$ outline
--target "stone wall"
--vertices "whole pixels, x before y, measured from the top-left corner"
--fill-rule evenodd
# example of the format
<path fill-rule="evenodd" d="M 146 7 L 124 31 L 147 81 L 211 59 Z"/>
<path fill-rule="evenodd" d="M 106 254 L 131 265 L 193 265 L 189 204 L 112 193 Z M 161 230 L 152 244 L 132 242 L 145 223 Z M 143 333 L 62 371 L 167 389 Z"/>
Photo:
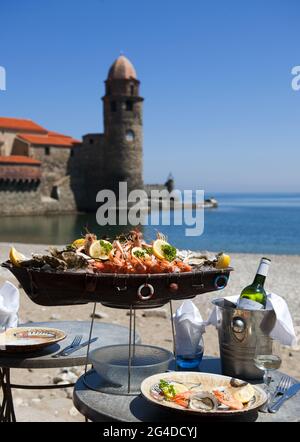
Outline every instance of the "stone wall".
<path fill-rule="evenodd" d="M 11 155 L 12 150 L 14 142 L 16 136 L 16 132 L 14 131 L 1 131 L 0 129 L 0 156 L 6 156 Z"/>
<path fill-rule="evenodd" d="M 68 175 L 69 175 L 69 163 L 71 154 L 71 148 L 59 147 L 30 147 L 28 155 L 42 162 L 42 172 L 41 193 L 45 196 L 51 196 L 52 190 L 55 183 L 60 179 Z M 76 147 L 72 148 L 72 149 L 76 149 Z"/>
<path fill-rule="evenodd" d="M 106 188 L 105 175 L 105 169 L 109 168 L 109 164 L 105 163 L 104 158 L 105 142 L 105 138 L 103 134 L 88 134 L 83 137 L 83 143 L 74 149 L 74 153 L 69 163 L 70 177 L 70 186 L 74 195 L 74 196 L 78 210 L 88 212 L 96 211 L 99 206 L 96 202 L 96 196 L 100 189 Z"/>

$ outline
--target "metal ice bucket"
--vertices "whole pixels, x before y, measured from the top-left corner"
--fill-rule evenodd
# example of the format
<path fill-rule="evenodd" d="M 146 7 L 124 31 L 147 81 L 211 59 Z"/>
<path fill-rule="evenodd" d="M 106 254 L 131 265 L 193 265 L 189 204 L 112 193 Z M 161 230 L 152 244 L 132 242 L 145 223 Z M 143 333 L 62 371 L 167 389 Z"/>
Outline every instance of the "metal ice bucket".
<path fill-rule="evenodd" d="M 270 350 L 272 343 L 269 335 L 275 324 L 276 318 L 275 314 L 273 310 L 242 310 L 232 306 L 225 299 L 216 299 L 212 301 L 217 308 L 218 330 L 220 353 L 222 372 L 225 375 L 245 379 L 262 379 L 263 375 L 262 371 L 256 368 L 254 361 L 255 351 L 257 342 L 265 346 L 266 351 Z"/>

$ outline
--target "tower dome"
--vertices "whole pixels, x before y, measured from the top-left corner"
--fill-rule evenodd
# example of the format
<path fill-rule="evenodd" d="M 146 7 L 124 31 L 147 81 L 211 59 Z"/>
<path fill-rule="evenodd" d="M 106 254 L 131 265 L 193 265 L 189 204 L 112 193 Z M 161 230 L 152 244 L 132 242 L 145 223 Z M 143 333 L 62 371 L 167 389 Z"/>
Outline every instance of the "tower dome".
<path fill-rule="evenodd" d="M 108 76 L 108 80 L 133 80 L 131 79 L 137 80 L 137 76 L 136 71 L 133 65 L 125 56 L 121 55 L 115 61 L 112 65 L 109 71 Z"/>

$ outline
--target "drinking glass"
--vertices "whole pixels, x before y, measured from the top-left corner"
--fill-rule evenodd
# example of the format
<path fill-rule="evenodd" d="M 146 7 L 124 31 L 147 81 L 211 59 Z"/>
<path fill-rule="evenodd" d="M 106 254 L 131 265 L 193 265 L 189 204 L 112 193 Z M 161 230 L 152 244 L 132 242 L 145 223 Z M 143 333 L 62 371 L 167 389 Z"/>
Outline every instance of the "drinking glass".
<path fill-rule="evenodd" d="M 204 349 L 204 344 L 202 336 L 201 339 L 198 345 L 193 354 L 177 354 L 176 357 L 176 363 L 177 367 L 181 370 L 196 370 L 198 369 L 203 357 Z"/>
<path fill-rule="evenodd" d="M 280 345 L 278 341 L 272 340 L 270 342 L 267 346 L 265 340 L 262 339 L 257 341 L 256 346 L 254 359 L 254 363 L 256 367 L 264 372 L 263 379 L 268 399 L 267 403 L 260 411 L 267 412 L 267 407 L 270 397 L 270 385 L 272 381 L 272 374 L 276 370 L 281 366 Z"/>

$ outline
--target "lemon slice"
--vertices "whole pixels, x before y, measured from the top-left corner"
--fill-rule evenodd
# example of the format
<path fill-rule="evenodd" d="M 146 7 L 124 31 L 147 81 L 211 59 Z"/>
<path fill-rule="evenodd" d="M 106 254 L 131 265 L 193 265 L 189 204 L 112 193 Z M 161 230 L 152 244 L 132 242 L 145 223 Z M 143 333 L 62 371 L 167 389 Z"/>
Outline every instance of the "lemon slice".
<path fill-rule="evenodd" d="M 80 238 L 80 239 L 75 240 L 72 244 L 71 246 L 76 249 L 81 247 L 84 246 L 85 240 L 84 238 Z"/>
<path fill-rule="evenodd" d="M 92 258 L 96 259 L 107 260 L 109 259 L 109 254 L 112 249 L 112 245 L 109 241 L 103 240 L 98 241 L 98 240 L 92 243 L 89 249 L 89 254 Z"/>
<path fill-rule="evenodd" d="M 222 253 L 222 254 L 218 256 L 218 261 L 217 259 L 216 267 L 217 269 L 221 269 L 229 267 L 231 260 L 230 256 L 226 254 Z"/>
<path fill-rule="evenodd" d="M 150 258 L 150 256 L 146 251 L 146 250 L 141 247 L 135 247 L 131 250 L 131 254 L 135 257 L 136 257 L 140 259 L 146 259 Z"/>
<path fill-rule="evenodd" d="M 163 260 L 173 261 L 175 258 L 177 253 L 176 248 L 172 246 L 167 242 L 166 241 L 161 239 L 158 239 L 153 242 L 153 253 L 158 259 Z"/>
<path fill-rule="evenodd" d="M 9 258 L 13 265 L 19 267 L 22 262 L 28 260 L 24 255 L 19 252 L 13 247 L 10 249 Z"/>
<path fill-rule="evenodd" d="M 248 384 L 247 385 L 239 388 L 232 388 L 231 391 L 235 399 L 243 403 L 243 404 L 247 403 L 252 399 L 255 394 L 255 391 L 252 385 Z"/>

